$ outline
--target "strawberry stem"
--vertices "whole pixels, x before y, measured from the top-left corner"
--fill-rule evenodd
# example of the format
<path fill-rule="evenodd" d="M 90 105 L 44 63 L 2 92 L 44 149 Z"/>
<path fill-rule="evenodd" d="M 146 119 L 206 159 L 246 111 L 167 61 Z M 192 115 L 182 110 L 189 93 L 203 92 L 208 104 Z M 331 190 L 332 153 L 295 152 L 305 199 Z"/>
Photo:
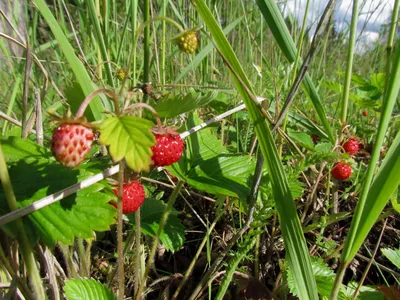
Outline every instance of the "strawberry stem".
<path fill-rule="evenodd" d="M 133 57 L 134 57 L 138 39 L 145 27 L 154 22 L 159 21 L 165 21 L 170 23 L 174 26 L 182 33 L 185 31 L 177 22 L 172 19 L 169 18 L 164 16 L 157 16 L 143 23 L 137 28 L 131 49 L 131 53 L 129 57 L 126 69 L 126 74 L 129 74 L 130 67 L 132 64 Z M 119 94 L 122 95 L 128 76 L 126 76 L 123 80 L 121 84 L 121 86 Z"/>
<path fill-rule="evenodd" d="M 119 113 L 119 105 L 118 103 L 119 95 L 110 90 L 106 89 L 100 89 L 93 92 L 87 96 L 80 106 L 78 110 L 74 119 L 75 120 L 77 120 L 82 117 L 87 107 L 93 98 L 97 95 L 101 93 L 105 94 L 111 98 L 114 103 L 115 107 L 116 114 L 118 115 Z"/>
<path fill-rule="evenodd" d="M 164 132 L 164 130 L 162 126 L 162 124 L 157 112 L 156 111 L 153 107 L 145 103 L 136 103 L 134 104 L 129 106 L 125 111 L 129 113 L 129 112 L 133 110 L 141 107 L 146 108 L 151 111 L 156 119 L 158 129 L 160 132 L 160 133 Z"/>
<path fill-rule="evenodd" d="M 123 210 L 123 206 L 122 197 L 123 193 L 124 171 L 124 161 L 119 162 L 118 185 L 118 197 L 117 208 L 118 212 L 117 229 L 117 252 L 118 258 L 117 262 L 118 274 L 118 299 L 124 299 L 124 264 L 123 241 L 123 222 L 122 218 Z"/>

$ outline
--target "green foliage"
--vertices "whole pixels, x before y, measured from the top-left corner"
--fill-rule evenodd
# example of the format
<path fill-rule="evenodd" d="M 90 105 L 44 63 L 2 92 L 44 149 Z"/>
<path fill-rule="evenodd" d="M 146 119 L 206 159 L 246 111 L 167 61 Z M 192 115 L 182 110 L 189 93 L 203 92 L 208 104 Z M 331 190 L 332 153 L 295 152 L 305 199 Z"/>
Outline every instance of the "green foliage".
<path fill-rule="evenodd" d="M 138 172 L 142 170 L 148 170 L 151 162 L 151 147 L 155 144 L 155 140 L 154 136 L 150 130 L 153 125 L 151 121 L 141 118 L 130 116 L 124 116 L 120 117 L 110 117 L 101 123 L 98 129 L 100 133 L 100 143 L 109 146 L 110 155 L 116 163 L 124 158 L 125 158 L 127 165 L 133 170 Z"/>
<path fill-rule="evenodd" d="M 375 73 L 377 74 L 372 74 L 369 81 L 361 76 L 353 73 L 351 81 L 356 87 L 353 92 L 349 94 L 349 99 L 361 109 L 368 108 L 379 108 L 381 104 L 380 100 L 383 95 L 385 82 L 385 75 L 381 73 Z M 329 89 L 339 94 L 343 92 L 343 85 L 338 82 L 334 81 L 324 81 L 323 84 L 325 86 Z M 343 73 L 340 73 L 341 76 L 344 76 Z"/>
<path fill-rule="evenodd" d="M 244 240 L 239 244 L 238 248 L 234 253 L 231 259 L 229 260 L 226 272 L 219 289 L 216 297 L 214 298 L 217 300 L 223 299 L 226 292 L 233 277 L 234 273 L 237 269 L 239 264 L 245 257 L 250 250 L 254 247 L 256 240 L 255 236 L 259 233 L 254 230 L 249 232 L 245 237 L 244 235 Z"/>
<path fill-rule="evenodd" d="M 318 294 L 322 297 L 329 297 L 332 290 L 335 278 L 335 273 L 330 269 L 328 265 L 324 263 L 322 259 L 313 257 L 312 262 L 312 269 L 316 279 L 317 284 Z M 292 273 L 288 267 L 287 271 L 288 285 L 291 293 L 298 296 L 294 282 Z"/>
<path fill-rule="evenodd" d="M 51 153 L 36 143 L 27 139 L 22 139 L 18 137 L 10 137 L 7 139 L 2 139 L 1 142 L 3 150 L 7 163 L 12 163 L 21 160 L 30 158 L 33 159 L 39 159 L 44 158 L 51 159 Z"/>
<path fill-rule="evenodd" d="M 97 281 L 92 279 L 71 279 L 66 281 L 64 288 L 65 296 L 67 300 L 79 300 L 86 299 L 107 300 L 115 300 L 117 299 L 111 290 L 107 289 L 104 285 Z"/>
<path fill-rule="evenodd" d="M 163 202 L 158 200 L 152 199 L 146 199 L 141 207 L 140 211 L 141 215 L 141 232 L 150 236 L 153 237 L 155 236 L 159 228 L 159 223 L 163 213 L 167 205 Z M 185 228 L 182 224 L 177 216 L 178 212 L 173 208 L 168 219 L 160 235 L 160 240 L 167 250 L 172 251 L 176 251 L 180 249 L 183 245 L 185 240 Z M 135 222 L 135 217 L 133 213 L 128 215 L 129 220 L 133 223 Z"/>
<path fill-rule="evenodd" d="M 251 84 L 230 44 L 227 40 L 222 31 L 220 26 L 203 0 L 192 0 L 199 14 L 213 37 L 221 55 L 229 65 L 233 81 L 238 92 L 246 106 L 251 119 L 254 124 L 254 130 L 259 142 L 260 149 L 264 157 L 266 168 L 268 169 L 271 185 L 280 222 L 281 230 L 285 244 L 285 249 L 288 259 L 290 268 L 294 274 L 295 284 L 299 291 L 300 297 L 307 299 L 317 299 L 316 283 L 312 272 L 309 254 L 306 242 L 297 213 L 293 198 L 290 192 L 289 185 L 276 146 L 275 140 L 265 119 L 254 101 L 255 95 Z M 256 1 L 268 24 L 279 26 L 277 19 L 284 20 L 275 1 Z M 333 134 L 330 127 L 317 94 L 313 86 L 310 78 L 306 76 L 305 80 L 307 92 L 312 94 L 311 98 L 318 114 L 324 125 L 330 140 L 334 140 Z M 284 38 L 291 39 L 290 34 Z"/>
<path fill-rule="evenodd" d="M 87 96 L 96 89 L 85 67 L 75 54 L 75 52 L 73 48 L 66 37 L 63 31 L 44 0 L 36 0 L 32 3 L 34 3 L 46 21 L 58 42 L 67 60 L 69 65 L 73 72 L 85 96 Z M 99 97 L 96 97 L 90 104 L 90 109 L 91 115 L 88 116 L 90 120 L 98 120 L 102 118 L 102 112 L 104 108 L 109 109 L 111 104 L 106 100 L 101 102 Z M 84 99 L 75 99 L 75 101 L 81 101 Z"/>
<path fill-rule="evenodd" d="M 395 249 L 383 248 L 381 250 L 384 256 L 388 258 L 399 270 L 400 268 L 400 249 Z"/>
<path fill-rule="evenodd" d="M 313 150 L 314 148 L 314 143 L 310 135 L 302 132 L 298 132 L 290 131 L 288 133 L 289 137 L 293 139 L 299 143 L 302 146 L 310 150 Z"/>
<path fill-rule="evenodd" d="M 33 243 L 40 239 L 48 246 L 53 247 L 58 241 L 69 245 L 74 242 L 75 237 L 89 239 L 93 237 L 93 231 L 104 231 L 109 229 L 110 225 L 114 223 L 116 209 L 107 203 L 115 196 L 103 192 L 105 185 L 101 183 L 97 183 L 47 207 L 41 209 L 29 215 L 24 221 L 25 227 L 28 232 Z M 49 195 L 59 191 L 102 171 L 94 166 L 86 169 L 67 169 L 41 153 L 46 153 L 44 149 L 29 141 L 10 137 L 10 142 L 4 141 L 6 158 L 9 162 L 13 161 L 10 167 L 9 171 L 14 191 L 19 207 L 23 207 Z M 9 211 L 3 190 L 0 188 L 0 211 L 3 215 Z M 16 234 L 11 223 L 3 227 L 11 235 Z M 25 148 L 25 152 L 18 150 Z M 15 144 L 15 152 L 13 147 Z"/>
<path fill-rule="evenodd" d="M 254 159 L 247 155 L 235 155 L 227 153 L 227 150 L 211 131 L 207 128 L 192 135 L 186 140 L 186 150 L 179 162 L 167 168 L 171 173 L 180 178 L 199 190 L 205 191 L 209 193 L 236 196 L 245 199 L 249 191 L 248 179 L 254 173 L 255 163 Z M 189 120 L 187 126 L 192 128 L 193 122 L 198 124 L 198 116 L 194 115 Z"/>
<path fill-rule="evenodd" d="M 157 101 L 153 107 L 157 112 L 160 118 L 171 118 L 179 115 L 196 109 L 206 105 L 212 101 L 217 94 L 217 90 L 205 93 L 198 92 L 193 89 L 189 89 L 189 91 L 184 95 L 180 95 L 168 94 L 162 98 L 157 100 Z"/>
<path fill-rule="evenodd" d="M 362 286 L 360 290 L 360 295 L 356 298 L 359 300 L 384 300 L 386 299 L 384 295 L 383 294 L 372 287 L 364 286 Z M 356 282 L 349 282 L 347 286 L 342 286 L 342 288 L 340 291 L 338 298 L 340 300 L 352 300 L 353 298 L 354 293 L 358 287 L 358 283 Z"/>

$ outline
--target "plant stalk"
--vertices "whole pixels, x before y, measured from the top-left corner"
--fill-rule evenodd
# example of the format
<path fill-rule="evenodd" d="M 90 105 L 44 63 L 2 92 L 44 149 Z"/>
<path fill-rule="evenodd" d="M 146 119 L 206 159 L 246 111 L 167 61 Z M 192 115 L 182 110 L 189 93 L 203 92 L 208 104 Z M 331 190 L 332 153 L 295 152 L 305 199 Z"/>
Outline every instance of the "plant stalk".
<path fill-rule="evenodd" d="M 355 41 L 357 32 L 358 8 L 358 0 L 354 0 L 353 3 L 352 17 L 351 21 L 350 32 L 349 47 L 348 51 L 346 71 L 344 89 L 342 102 L 341 109 L 341 118 L 342 126 L 344 127 L 346 123 L 347 118 L 349 98 L 352 73 L 352 68 L 354 52 Z"/>
<path fill-rule="evenodd" d="M 167 206 L 164 211 L 160 221 L 158 230 L 156 235 L 154 238 L 148 261 L 146 265 L 145 271 L 142 277 L 140 285 L 135 297 L 136 300 L 140 300 L 145 285 L 146 279 L 149 273 L 151 267 L 154 261 L 154 258 L 158 243 L 160 235 L 168 219 L 170 213 L 173 207 L 175 201 L 183 184 L 183 181 L 178 181 L 169 199 Z"/>
<path fill-rule="evenodd" d="M 21 252 L 25 262 L 28 275 L 33 290 L 37 299 L 47 299 L 44 289 L 39 271 L 37 267 L 36 262 L 35 256 L 28 237 L 25 231 L 24 225 L 21 219 L 14 220 L 15 227 L 18 233 L 17 238 L 20 245 Z M 2 184 L 3 188 L 10 210 L 14 210 L 18 209 L 17 201 L 14 193 L 9 175 L 7 166 L 5 161 L 5 157 L 0 142 L 0 180 Z"/>

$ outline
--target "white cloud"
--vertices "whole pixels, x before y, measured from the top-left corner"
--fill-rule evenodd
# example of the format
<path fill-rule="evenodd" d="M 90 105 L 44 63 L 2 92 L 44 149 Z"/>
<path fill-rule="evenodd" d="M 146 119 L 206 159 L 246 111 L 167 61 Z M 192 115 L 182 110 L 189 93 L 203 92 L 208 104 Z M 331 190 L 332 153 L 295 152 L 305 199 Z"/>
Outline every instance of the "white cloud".
<path fill-rule="evenodd" d="M 359 3 L 359 14 L 357 27 L 358 33 L 358 39 L 360 43 L 367 45 L 379 38 L 379 32 L 382 25 L 390 22 L 391 15 L 394 4 L 394 0 L 361 0 Z M 339 0 L 336 5 L 335 12 L 335 24 L 338 31 L 346 30 L 349 26 L 351 20 L 353 1 L 351 0 Z M 307 26 L 311 28 L 311 33 L 314 32 L 317 22 L 329 0 L 310 0 L 310 6 L 307 18 Z M 286 4 L 282 4 L 282 7 L 287 14 L 289 12 L 295 16 L 301 24 L 304 18 L 307 0 L 287 0 Z"/>

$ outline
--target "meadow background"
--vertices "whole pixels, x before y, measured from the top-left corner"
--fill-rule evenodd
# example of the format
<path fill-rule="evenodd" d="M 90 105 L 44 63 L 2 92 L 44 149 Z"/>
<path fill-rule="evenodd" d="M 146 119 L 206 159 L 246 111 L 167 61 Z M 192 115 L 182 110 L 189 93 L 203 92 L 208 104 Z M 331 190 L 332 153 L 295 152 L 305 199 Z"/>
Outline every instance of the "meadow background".
<path fill-rule="evenodd" d="M 400 51 L 397 46 L 399 1 L 285 1 L 263 0 L 256 1 L 80 0 L 2 0 L 0 21 L 0 142 L 3 148 L 0 199 L 0 298 L 11 299 L 115 299 L 255 299 L 398 299 L 400 271 L 399 227 L 400 107 Z M 185 139 L 186 150 L 180 162 L 163 169 L 133 172 L 146 188 L 146 200 L 139 213 L 124 215 L 120 233 L 116 225 L 117 212 L 108 202 L 115 197 L 111 190 L 118 178 L 116 169 L 84 190 L 78 184 L 115 165 L 106 148 L 97 142 L 83 166 L 70 170 L 57 164 L 51 155 L 49 138 L 55 126 L 52 116 L 64 114 L 68 108 L 74 113 L 91 92 L 105 88 L 121 95 L 117 103 L 123 108 L 140 101 L 155 108 L 165 126 L 176 126 Z M 73 185 L 71 196 L 43 208 L 35 208 L 13 223 L 4 217 L 12 211 L 28 206 Z M 105 95 L 98 95 L 85 112 L 88 121 L 100 123 L 115 111 L 115 103 Z M 184 53 L 178 43 L 184 32 L 195 32 L 199 46 L 193 54 Z M 345 162 L 352 167 L 352 176 L 344 182 L 332 178 L 330 171 L 337 162 Z M 343 152 L 342 144 L 354 136 L 361 147 L 355 157 Z M 214 121 L 200 130 L 189 130 L 214 117 Z M 154 117 L 143 110 L 142 118 L 154 121 Z M 13 189 L 16 200 L 10 204 L 9 193 Z M 247 109 L 231 110 L 244 103 Z M 12 187 L 5 185 L 9 172 Z"/>

